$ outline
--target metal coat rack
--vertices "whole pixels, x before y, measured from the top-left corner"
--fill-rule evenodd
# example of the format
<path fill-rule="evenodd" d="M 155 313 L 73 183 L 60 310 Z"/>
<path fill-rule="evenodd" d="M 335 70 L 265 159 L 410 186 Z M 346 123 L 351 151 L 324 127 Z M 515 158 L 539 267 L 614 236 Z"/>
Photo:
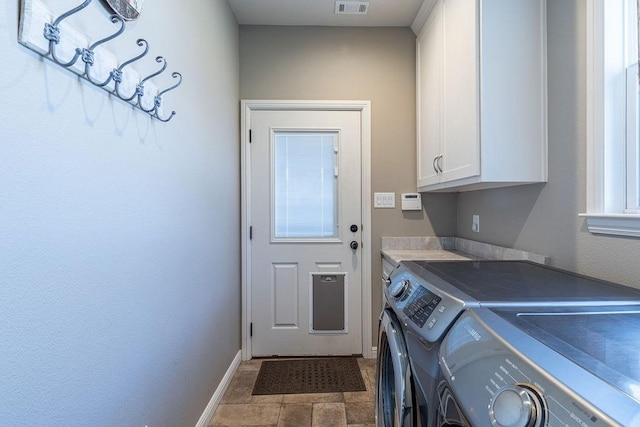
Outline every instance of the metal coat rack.
<path fill-rule="evenodd" d="M 140 79 L 133 92 L 129 94 L 123 92 L 122 85 L 125 68 L 146 56 L 149 51 L 149 45 L 147 41 L 141 38 L 137 40 L 137 45 L 144 49 L 142 53 L 122 63 L 111 71 L 105 81 L 96 80 L 92 75 L 92 69 L 96 61 L 95 48 L 116 38 L 124 32 L 126 25 L 124 20 L 116 14 L 110 16 L 110 21 L 119 26 L 116 32 L 91 44 L 88 48 L 77 47 L 72 58 L 68 59 L 60 59 L 56 53 L 56 48 L 61 39 L 60 23 L 64 20 L 86 8 L 93 0 L 85 0 L 82 4 L 64 13 L 55 19 L 52 24 L 45 22 L 43 34 L 48 43 L 48 51 L 45 53 L 37 52 L 44 57 L 65 68 L 69 69 L 80 61 L 84 62 L 84 69 L 78 76 L 124 101 L 154 118 L 163 122 L 168 122 L 177 114 L 173 110 L 168 117 L 160 117 L 160 110 L 163 95 L 179 86 L 182 82 L 182 75 L 178 72 L 173 72 L 171 77 L 178 80 L 175 84 L 155 94 L 150 108 L 145 108 L 142 101 L 145 94 L 145 83 L 163 73 L 167 67 L 167 61 L 161 56 L 156 56 L 155 61 L 162 66 L 158 71 Z"/>

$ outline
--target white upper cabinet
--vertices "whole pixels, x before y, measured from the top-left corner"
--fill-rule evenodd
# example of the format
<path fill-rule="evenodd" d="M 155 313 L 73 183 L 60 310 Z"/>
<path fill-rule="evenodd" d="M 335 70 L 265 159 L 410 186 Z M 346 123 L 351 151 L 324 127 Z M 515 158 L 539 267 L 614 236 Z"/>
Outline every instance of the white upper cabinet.
<path fill-rule="evenodd" d="M 437 168 L 437 161 L 439 161 L 442 118 L 442 92 L 443 68 L 442 64 L 443 36 L 441 14 L 434 11 L 427 21 L 417 40 L 417 63 L 418 79 L 417 86 L 418 118 L 417 122 L 418 148 L 418 187 L 439 183 L 440 178 Z M 436 4 L 435 8 L 439 9 L 440 5 Z M 432 141 L 430 144 L 420 142 Z"/>
<path fill-rule="evenodd" d="M 418 191 L 463 191 L 547 181 L 546 74 L 546 13 L 545 0 L 438 0 L 417 38 L 417 128 Z"/>

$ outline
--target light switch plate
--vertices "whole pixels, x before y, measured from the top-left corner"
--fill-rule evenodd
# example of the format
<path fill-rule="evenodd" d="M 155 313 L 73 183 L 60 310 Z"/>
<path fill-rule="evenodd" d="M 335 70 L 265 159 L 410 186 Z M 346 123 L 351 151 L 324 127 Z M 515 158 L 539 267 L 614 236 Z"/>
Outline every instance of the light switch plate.
<path fill-rule="evenodd" d="M 385 192 L 387 193 L 379 192 L 374 192 L 374 208 L 395 208 L 395 192 Z"/>

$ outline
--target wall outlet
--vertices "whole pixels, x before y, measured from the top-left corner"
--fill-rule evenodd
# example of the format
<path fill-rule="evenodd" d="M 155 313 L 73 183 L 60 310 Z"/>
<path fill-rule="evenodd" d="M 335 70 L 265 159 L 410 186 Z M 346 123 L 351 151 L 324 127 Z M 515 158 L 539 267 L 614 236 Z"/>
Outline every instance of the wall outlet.
<path fill-rule="evenodd" d="M 472 231 L 475 232 L 479 232 L 479 215 L 473 215 L 472 224 Z"/>

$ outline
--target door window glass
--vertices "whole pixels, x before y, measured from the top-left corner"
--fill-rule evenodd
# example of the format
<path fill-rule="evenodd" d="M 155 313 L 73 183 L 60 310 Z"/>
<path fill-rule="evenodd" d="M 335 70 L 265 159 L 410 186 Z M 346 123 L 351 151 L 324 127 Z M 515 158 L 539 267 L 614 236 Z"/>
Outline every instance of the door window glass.
<path fill-rule="evenodd" d="M 274 222 L 273 227 L 275 239 L 312 239 L 337 237 L 337 175 L 336 171 L 337 157 L 337 132 L 276 132 L 274 136 L 273 151 L 273 186 Z"/>

